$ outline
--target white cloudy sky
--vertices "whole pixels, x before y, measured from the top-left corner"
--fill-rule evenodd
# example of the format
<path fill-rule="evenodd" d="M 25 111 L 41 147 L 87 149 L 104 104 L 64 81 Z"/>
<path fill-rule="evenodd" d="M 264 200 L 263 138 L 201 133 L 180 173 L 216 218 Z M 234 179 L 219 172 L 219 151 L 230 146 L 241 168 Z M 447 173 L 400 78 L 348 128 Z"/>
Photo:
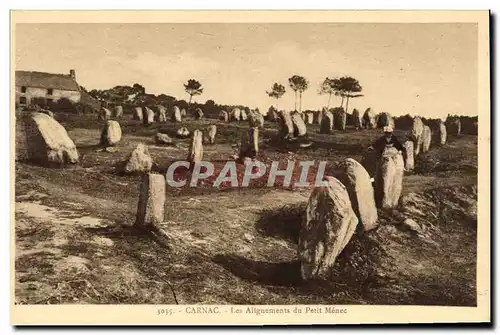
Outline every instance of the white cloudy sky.
<path fill-rule="evenodd" d="M 350 107 L 362 109 L 369 107 L 396 115 L 409 113 L 427 116 L 445 116 L 449 113 L 471 115 L 477 115 L 477 26 L 472 24 L 261 24 L 21 24 L 16 26 L 15 55 L 16 69 L 63 73 L 75 68 L 79 83 L 89 89 L 141 83 L 148 93 L 163 93 L 187 99 L 182 84 L 191 78 L 199 80 L 205 88 L 203 95 L 195 98 L 201 102 L 212 99 L 219 103 L 242 104 L 266 110 L 275 101 L 264 94 L 275 81 L 281 83 L 289 89 L 280 102 L 280 107 L 292 110 L 294 103 L 293 93 L 288 87 L 288 78 L 297 73 L 309 79 L 310 87 L 303 95 L 303 109 L 317 109 L 326 104 L 327 97 L 318 95 L 319 85 L 325 77 L 348 75 L 357 78 L 363 87 L 364 97 L 351 100 Z M 333 106 L 341 103 L 338 99 L 332 99 Z"/>

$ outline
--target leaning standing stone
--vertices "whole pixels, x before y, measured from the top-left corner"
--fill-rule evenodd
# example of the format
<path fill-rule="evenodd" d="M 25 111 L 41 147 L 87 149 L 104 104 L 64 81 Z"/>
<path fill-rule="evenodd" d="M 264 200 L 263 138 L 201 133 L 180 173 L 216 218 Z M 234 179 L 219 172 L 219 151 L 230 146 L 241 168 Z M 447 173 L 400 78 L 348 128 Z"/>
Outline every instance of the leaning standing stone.
<path fill-rule="evenodd" d="M 149 154 L 149 150 L 144 144 L 140 143 L 132 152 L 129 157 L 126 163 L 123 171 L 127 174 L 143 173 L 147 173 L 151 171 L 152 165 L 152 159 Z"/>
<path fill-rule="evenodd" d="M 363 225 L 364 231 L 368 231 L 377 227 L 378 216 L 374 196 L 374 190 L 368 173 L 362 165 L 352 158 L 348 158 L 344 162 L 340 164 L 340 172 L 337 179 L 346 187 L 353 209 L 361 224 Z"/>
<path fill-rule="evenodd" d="M 135 225 L 142 227 L 158 224 L 164 221 L 164 210 L 166 195 L 166 186 L 165 177 L 160 174 L 154 174 L 150 173 L 143 176 L 141 181 L 138 205 L 137 209 Z"/>
<path fill-rule="evenodd" d="M 336 259 L 348 243 L 355 231 L 358 221 L 352 208 L 348 193 L 344 185 L 339 181 L 332 177 L 326 177 L 326 182 L 324 186 L 319 186 L 313 189 L 309 199 L 304 222 L 302 224 L 299 235 L 298 251 L 298 255 L 301 265 L 301 275 L 304 280 L 315 279 L 319 278 L 324 279 L 328 279 Z"/>
<path fill-rule="evenodd" d="M 173 107 L 172 120 L 174 122 L 181 122 L 181 117 L 182 119 L 180 108 L 176 106 Z"/>
<path fill-rule="evenodd" d="M 163 123 L 167 121 L 167 115 L 166 110 L 163 106 L 159 105 L 158 108 L 158 122 L 159 122 Z"/>
<path fill-rule="evenodd" d="M 404 164 L 402 155 L 395 148 L 391 147 L 392 148 L 386 148 L 378 162 L 376 171 L 375 182 L 375 196 L 377 207 L 385 209 L 395 208 L 398 204 L 401 195 L 402 187 Z"/>
<path fill-rule="evenodd" d="M 143 123 L 147 125 L 154 123 L 154 111 L 147 107 L 144 108 Z"/>
<path fill-rule="evenodd" d="M 121 128 L 118 122 L 117 121 L 109 120 L 106 124 L 102 131 L 100 141 L 100 145 L 107 146 L 112 146 L 116 144 L 120 141 L 122 133 Z"/>
<path fill-rule="evenodd" d="M 364 128 L 367 129 L 375 129 L 377 125 L 377 121 L 376 117 L 375 112 L 370 109 L 372 108 L 367 108 L 363 115 L 363 120 Z"/>
<path fill-rule="evenodd" d="M 199 108 L 199 107 L 195 109 L 195 115 L 196 119 L 200 119 L 203 118 L 204 114 L 201 108 Z"/>
<path fill-rule="evenodd" d="M 413 124 L 411 134 L 414 140 L 414 157 L 416 158 L 419 154 L 421 149 L 422 143 L 424 125 L 423 122 L 419 116 L 413 118 Z"/>
<path fill-rule="evenodd" d="M 187 158 L 188 162 L 194 163 L 201 162 L 203 157 L 203 150 L 202 139 L 203 135 L 201 130 L 195 130 L 193 133 L 192 141 L 191 142 L 189 154 Z"/>
<path fill-rule="evenodd" d="M 353 124 L 353 125 L 356 130 L 358 130 L 362 128 L 363 121 L 360 112 L 356 109 L 354 109 L 352 114 Z"/>
<path fill-rule="evenodd" d="M 294 124 L 291 117 L 290 112 L 286 111 L 280 111 L 279 116 L 281 131 L 282 138 L 292 137 L 294 133 Z"/>

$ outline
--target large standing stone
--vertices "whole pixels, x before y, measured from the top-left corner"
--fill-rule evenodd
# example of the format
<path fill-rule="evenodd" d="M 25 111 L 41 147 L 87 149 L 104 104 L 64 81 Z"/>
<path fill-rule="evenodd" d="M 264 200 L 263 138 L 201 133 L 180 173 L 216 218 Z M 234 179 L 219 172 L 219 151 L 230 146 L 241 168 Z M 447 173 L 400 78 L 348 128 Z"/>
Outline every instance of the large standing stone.
<path fill-rule="evenodd" d="M 172 121 L 175 122 L 181 122 L 182 119 L 181 112 L 178 106 L 174 106 L 173 108 L 172 117 Z"/>
<path fill-rule="evenodd" d="M 192 163 L 194 163 L 201 162 L 203 157 L 203 144 L 202 146 L 203 136 L 202 131 L 198 130 L 193 131 L 193 135 L 187 160 Z"/>
<path fill-rule="evenodd" d="M 241 137 L 240 154 L 239 153 L 240 158 L 248 157 L 253 158 L 258 154 L 259 150 L 259 129 L 256 127 L 252 128 L 249 128 L 247 132 L 243 132 Z"/>
<path fill-rule="evenodd" d="M 155 117 L 154 111 L 149 108 L 150 107 L 145 107 L 143 110 L 144 113 L 143 118 L 143 122 L 146 126 L 147 125 L 154 123 L 154 115 Z"/>
<path fill-rule="evenodd" d="M 114 111 L 113 116 L 116 118 L 121 118 L 123 115 L 123 107 L 119 105 L 114 107 Z"/>
<path fill-rule="evenodd" d="M 328 111 L 325 112 L 321 114 L 323 114 L 321 123 L 320 128 L 320 133 L 325 134 L 329 134 L 332 132 L 334 125 L 334 117 L 332 112 Z"/>
<path fill-rule="evenodd" d="M 340 164 L 340 172 L 338 179 L 346 188 L 354 211 L 365 231 L 368 231 L 377 227 L 378 216 L 374 196 L 374 190 L 368 173 L 362 165 L 352 158 L 348 158 L 344 162 Z"/>
<path fill-rule="evenodd" d="M 187 115 L 186 109 L 182 108 L 184 109 L 181 109 L 180 113 L 181 117 L 186 117 Z"/>
<path fill-rule="evenodd" d="M 163 122 L 167 122 L 167 113 L 165 107 L 164 107 L 160 105 L 157 106 L 158 112 L 158 122 L 165 123 Z"/>
<path fill-rule="evenodd" d="M 422 152 L 426 152 L 429 151 L 431 143 L 432 133 L 430 127 L 426 125 L 424 125 L 422 135 Z"/>
<path fill-rule="evenodd" d="M 215 142 L 215 137 L 217 132 L 217 128 L 216 125 L 212 125 L 208 126 L 206 131 L 207 135 L 207 140 L 209 144 L 214 144 Z"/>
<path fill-rule="evenodd" d="M 375 129 L 377 125 L 376 114 L 370 109 L 372 108 L 369 108 L 364 112 L 363 116 L 363 120 L 364 128 L 367 129 Z"/>
<path fill-rule="evenodd" d="M 135 107 L 134 110 L 134 114 L 133 116 L 134 120 L 142 121 L 143 119 L 143 112 L 141 107 Z"/>
<path fill-rule="evenodd" d="M 442 120 L 441 122 L 440 120 L 438 129 L 439 139 L 441 145 L 445 145 L 446 144 L 447 136 L 447 132 L 445 124 Z"/>
<path fill-rule="evenodd" d="M 227 112 L 225 111 L 220 111 L 219 115 L 219 119 L 225 122 L 228 122 L 229 121 L 229 117 Z"/>
<path fill-rule="evenodd" d="M 424 125 L 420 117 L 416 116 L 413 120 L 413 124 L 411 132 L 411 136 L 413 137 L 414 143 L 414 155 L 415 159 L 419 154 L 422 146 L 422 140 Z"/>
<path fill-rule="evenodd" d="M 402 185 L 404 170 L 404 164 L 402 155 L 393 147 L 390 147 L 385 149 L 377 164 L 375 180 L 375 196 L 377 207 L 385 209 L 395 208 L 398 204 L 402 189 Z"/>
<path fill-rule="evenodd" d="M 111 118 L 112 114 L 110 110 L 106 108 L 102 107 L 99 114 L 99 119 L 102 120 L 109 120 Z"/>
<path fill-rule="evenodd" d="M 249 114 L 248 118 L 249 124 L 250 127 L 254 127 L 263 128 L 264 126 L 264 120 L 263 115 L 259 112 L 255 111 L 251 111 Z"/>
<path fill-rule="evenodd" d="M 141 143 L 137 145 L 136 149 L 133 150 L 125 164 L 124 169 L 124 173 L 129 174 L 143 173 L 147 173 L 151 171 L 152 165 L 152 159 L 150 155 L 149 156 L 149 151 L 146 145 Z"/>
<path fill-rule="evenodd" d="M 298 255 L 301 265 L 301 275 L 304 280 L 321 278 L 322 279 L 329 279 L 331 271 L 338 256 L 349 242 L 356 229 L 358 220 L 351 206 L 348 193 L 344 185 L 339 181 L 332 177 L 325 177 L 326 184 L 313 189 L 308 202 L 305 219 L 301 227 L 299 235 L 298 251 Z"/>
<path fill-rule="evenodd" d="M 102 131 L 100 141 L 100 145 L 107 146 L 112 146 L 116 144 L 120 141 L 122 134 L 121 128 L 119 123 L 117 121 L 109 120 L 106 124 Z"/>
<path fill-rule="evenodd" d="M 342 109 L 344 108 L 337 108 L 336 107 L 334 116 L 335 124 L 335 128 L 338 130 L 345 131 L 346 129 L 346 112 Z"/>
<path fill-rule="evenodd" d="M 403 153 L 405 160 L 406 164 L 405 165 L 405 169 L 408 171 L 412 171 L 414 168 L 414 142 L 409 140 L 407 140 L 403 145 L 404 148 Z"/>
<path fill-rule="evenodd" d="M 240 121 L 241 117 L 241 112 L 239 108 L 234 108 L 231 113 L 231 120 L 234 121 Z"/>
<path fill-rule="evenodd" d="M 294 113 L 291 113 L 291 119 L 294 127 L 294 131 L 293 132 L 295 137 L 301 137 L 306 135 L 307 133 L 307 128 L 302 117 L 301 118 L 301 113 L 296 112 L 292 112 Z"/>
<path fill-rule="evenodd" d="M 394 121 L 390 114 L 385 112 L 380 114 L 377 120 L 377 127 L 379 128 L 383 128 L 387 126 L 389 126 L 393 128 L 394 130 Z"/>
<path fill-rule="evenodd" d="M 362 128 L 363 121 L 362 118 L 361 113 L 356 109 L 354 109 L 352 113 L 353 125 L 356 130 L 358 130 Z"/>
<path fill-rule="evenodd" d="M 135 225 L 141 227 L 155 225 L 164 221 L 164 210 L 166 195 L 166 186 L 165 175 L 148 173 L 142 177 L 139 194 L 139 198 L 136 217 Z"/>
<path fill-rule="evenodd" d="M 62 125 L 49 115 L 42 113 L 34 112 L 16 120 L 16 141 L 15 145 L 16 159 L 25 160 L 31 160 L 43 164 L 53 163 L 62 165 L 65 164 L 76 164 L 79 160 L 79 155 L 75 145 Z"/>
<path fill-rule="evenodd" d="M 279 115 L 280 117 L 280 122 L 281 132 L 282 138 L 293 137 L 294 131 L 294 124 L 292 121 L 291 115 L 289 111 L 280 111 Z"/>

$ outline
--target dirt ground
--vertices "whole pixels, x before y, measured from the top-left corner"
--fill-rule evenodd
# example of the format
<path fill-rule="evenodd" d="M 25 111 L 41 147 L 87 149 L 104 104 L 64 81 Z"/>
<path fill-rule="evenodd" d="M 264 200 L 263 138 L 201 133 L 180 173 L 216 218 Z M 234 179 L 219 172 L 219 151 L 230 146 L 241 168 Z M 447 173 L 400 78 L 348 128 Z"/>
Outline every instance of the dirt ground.
<path fill-rule="evenodd" d="M 208 187 L 168 189 L 165 210 L 167 219 L 162 225 L 169 237 L 167 244 L 133 228 L 137 206 L 140 176 L 120 176 L 115 167 L 141 142 L 147 144 L 155 163 L 155 171 L 163 172 L 171 161 L 186 159 L 190 139 L 176 140 L 175 147 L 156 146 L 152 137 L 160 130 L 172 135 L 182 125 L 191 131 L 217 124 L 216 145 L 204 145 L 204 160 L 223 163 L 237 153 L 238 135 L 248 127 L 246 122 L 228 124 L 215 120 L 188 120 L 178 124 L 168 123 L 145 126 L 127 116 L 121 121 L 123 136 L 115 152 L 99 151 L 98 142 L 103 123 L 94 117 L 70 115 L 56 115 L 78 147 L 82 161 L 75 167 L 51 168 L 16 162 L 15 200 L 16 238 L 16 304 L 117 304 L 396 304 L 476 306 L 477 156 L 477 136 L 450 137 L 446 146 L 435 146 L 417 158 L 415 173 L 406 175 L 403 188 L 404 206 L 396 210 L 379 212 L 380 227 L 361 236 L 355 235 L 337 261 L 330 282 L 301 282 L 296 250 L 299 228 L 310 189 L 270 188 L 257 185 L 253 188 L 219 189 Z M 267 122 L 261 134 L 261 159 L 266 160 L 328 160 L 327 173 L 340 161 L 349 157 L 361 161 L 365 148 L 381 134 L 376 130 L 336 132 L 330 135 L 318 134 L 318 125 L 307 125 L 313 147 L 296 150 L 277 148 L 271 139 L 277 132 L 276 124 Z M 411 218 L 418 224 L 413 230 L 400 223 L 406 218 Z M 405 132 L 398 131 L 400 138 Z"/>

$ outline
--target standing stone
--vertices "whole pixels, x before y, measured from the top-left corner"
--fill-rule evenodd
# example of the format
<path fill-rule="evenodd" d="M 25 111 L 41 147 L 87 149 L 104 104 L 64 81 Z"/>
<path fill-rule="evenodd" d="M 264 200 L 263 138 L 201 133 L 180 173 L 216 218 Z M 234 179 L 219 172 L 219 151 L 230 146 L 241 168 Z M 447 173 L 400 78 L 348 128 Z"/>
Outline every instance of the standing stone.
<path fill-rule="evenodd" d="M 146 145 L 141 143 L 137 145 L 136 149 L 133 150 L 125 164 L 124 169 L 124 173 L 129 174 L 143 173 L 147 173 L 151 171 L 152 165 L 152 159 L 150 155 L 149 156 L 149 151 Z"/>
<path fill-rule="evenodd" d="M 302 224 L 299 235 L 298 251 L 298 255 L 301 265 L 301 276 L 303 280 L 315 279 L 319 278 L 328 280 L 332 269 L 338 256 L 349 242 L 356 229 L 358 220 L 352 208 L 348 193 L 344 185 L 338 179 L 331 177 L 325 177 L 325 185 L 314 188 L 309 199 L 306 211 L 305 219 Z"/>
<path fill-rule="evenodd" d="M 334 125 L 334 117 L 332 112 L 328 111 L 327 111 L 323 113 L 322 119 L 320 127 L 320 133 L 323 134 L 329 134 L 332 132 Z"/>
<path fill-rule="evenodd" d="M 420 117 L 416 116 L 413 120 L 413 124 L 412 128 L 411 135 L 414 141 L 414 155 L 415 159 L 419 154 L 421 149 L 422 144 L 422 140 L 424 125 Z"/>
<path fill-rule="evenodd" d="M 203 147 L 202 143 L 203 135 L 202 131 L 198 130 L 193 131 L 193 135 L 187 160 L 192 163 L 194 163 L 201 162 L 203 157 Z"/>
<path fill-rule="evenodd" d="M 231 113 L 231 120 L 234 121 L 240 121 L 241 117 L 241 112 L 239 108 L 234 108 Z"/>
<path fill-rule="evenodd" d="M 116 118 L 121 118 L 123 115 L 123 107 L 121 106 L 116 106 L 115 105 L 114 110 L 113 116 Z"/>
<path fill-rule="evenodd" d="M 213 144 L 215 143 L 215 137 L 217 132 L 217 128 L 216 125 L 211 125 L 207 127 L 207 131 L 206 129 L 208 143 Z"/>
<path fill-rule="evenodd" d="M 184 127 L 182 127 L 178 129 L 177 132 L 176 131 L 178 137 L 184 138 L 189 137 L 190 133 L 188 129 Z"/>
<path fill-rule="evenodd" d="M 426 152 L 429 151 L 431 143 L 432 133 L 430 127 L 426 125 L 424 125 L 422 135 L 422 152 Z"/>
<path fill-rule="evenodd" d="M 279 117 L 277 112 L 275 108 L 271 107 L 270 107 L 267 114 L 266 115 L 266 119 L 269 121 L 273 122 L 277 121 Z"/>
<path fill-rule="evenodd" d="M 229 117 L 227 112 L 225 111 L 220 111 L 219 115 L 219 119 L 225 122 L 228 122 L 229 121 Z"/>
<path fill-rule="evenodd" d="M 334 111 L 334 115 L 335 129 L 342 131 L 345 131 L 346 129 L 346 113 L 343 108 L 335 108 Z"/>
<path fill-rule="evenodd" d="M 280 111 L 279 115 L 280 117 L 281 134 L 283 139 L 284 138 L 293 137 L 294 131 L 294 124 L 293 122 L 289 111 Z"/>
<path fill-rule="evenodd" d="M 134 112 L 133 119 L 135 120 L 142 121 L 143 119 L 143 112 L 141 107 L 136 107 L 134 108 Z"/>
<path fill-rule="evenodd" d="M 459 136 L 461 133 L 461 121 L 459 117 L 449 117 L 446 119 L 447 129 L 449 134 L 452 135 Z"/>
<path fill-rule="evenodd" d="M 385 149 L 377 164 L 375 180 L 375 196 L 377 207 L 385 209 L 395 208 L 398 204 L 402 189 L 402 185 L 404 170 L 404 164 L 402 155 L 393 147 L 390 147 Z"/>
<path fill-rule="evenodd" d="M 409 140 L 407 140 L 403 145 L 404 148 L 403 153 L 404 158 L 406 163 L 405 168 L 408 171 L 412 171 L 414 168 L 414 142 Z"/>
<path fill-rule="evenodd" d="M 167 113 L 165 107 L 164 107 L 160 105 L 156 108 L 158 108 L 158 122 L 165 123 L 163 122 L 167 122 Z"/>
<path fill-rule="evenodd" d="M 164 222 L 164 209 L 166 197 L 166 186 L 165 175 L 148 173 L 142 177 L 139 194 L 139 198 L 136 216 L 135 226 L 141 227 L 155 225 Z"/>
<path fill-rule="evenodd" d="M 112 114 L 110 110 L 106 108 L 102 107 L 99 115 L 99 119 L 102 120 L 109 120 L 111 118 Z"/>
<path fill-rule="evenodd" d="M 368 231 L 377 227 L 378 216 L 374 196 L 374 190 L 368 173 L 360 163 L 351 158 L 347 158 L 344 162 L 340 164 L 340 172 L 338 179 L 346 188 L 354 211 L 360 222 L 363 225 L 364 231 Z"/>
<path fill-rule="evenodd" d="M 386 112 L 379 114 L 379 116 L 377 122 L 377 127 L 379 128 L 383 128 L 387 126 L 390 126 L 394 128 L 394 122 L 392 118 L 389 113 L 384 113 Z"/>
<path fill-rule="evenodd" d="M 246 112 L 243 108 L 240 112 L 240 117 L 242 121 L 246 121 L 248 117 L 247 118 L 247 114 Z"/>
<path fill-rule="evenodd" d="M 306 118 L 306 123 L 309 124 L 313 124 L 314 122 L 314 114 L 312 112 L 308 112 L 305 114 Z"/>
<path fill-rule="evenodd" d="M 144 113 L 143 118 L 143 122 L 146 126 L 147 125 L 154 123 L 154 115 L 155 115 L 153 111 L 149 107 L 145 107 L 143 110 Z"/>
<path fill-rule="evenodd" d="M 106 124 L 102 131 L 100 139 L 100 145 L 107 146 L 112 146 L 116 144 L 120 141 L 122 134 L 121 128 L 119 123 L 117 121 L 109 120 Z"/>
<path fill-rule="evenodd" d="M 199 107 L 195 109 L 195 117 L 196 119 L 200 119 L 203 118 L 204 114 L 201 108 L 199 108 Z"/>
<path fill-rule="evenodd" d="M 243 132 L 241 136 L 240 154 L 239 155 L 240 159 L 247 157 L 251 158 L 255 158 L 259 151 L 259 128 L 255 127 L 253 128 L 249 128 L 247 132 Z"/>
<path fill-rule="evenodd" d="M 76 164 L 79 160 L 79 155 L 76 146 L 69 136 L 65 128 L 51 116 L 43 113 L 33 112 L 16 119 L 15 150 L 17 160 L 30 160 L 44 165 L 53 163 L 61 165 L 66 164 Z"/>
<path fill-rule="evenodd" d="M 358 130 L 362 128 L 363 121 L 360 112 L 356 109 L 354 109 L 352 114 L 353 124 L 353 125 L 356 130 Z"/>
<path fill-rule="evenodd" d="M 439 124 L 438 132 L 439 136 L 440 145 L 444 145 L 446 144 L 447 136 L 447 132 L 445 124 L 443 121 L 440 121 Z"/>
<path fill-rule="evenodd" d="M 248 116 L 249 125 L 252 129 L 252 127 L 256 127 L 263 128 L 264 126 L 264 120 L 263 116 L 260 112 L 252 111 L 251 111 Z"/>
<path fill-rule="evenodd" d="M 181 117 L 181 112 L 178 106 L 174 106 L 173 108 L 172 117 L 172 121 L 175 122 L 181 122 L 182 116 Z"/>
<path fill-rule="evenodd" d="M 367 129 L 375 129 L 377 125 L 376 114 L 370 109 L 372 108 L 369 108 L 364 112 L 363 116 L 363 120 L 364 128 Z"/>
<path fill-rule="evenodd" d="M 307 133 L 307 128 L 302 117 L 301 118 L 301 113 L 295 112 L 294 111 L 291 115 L 291 119 L 294 127 L 294 131 L 293 132 L 295 137 L 301 137 L 306 135 Z"/>
<path fill-rule="evenodd" d="M 174 143 L 172 139 L 166 134 L 161 133 L 157 133 L 155 136 L 155 140 L 156 144 L 161 145 L 170 145 Z"/>

